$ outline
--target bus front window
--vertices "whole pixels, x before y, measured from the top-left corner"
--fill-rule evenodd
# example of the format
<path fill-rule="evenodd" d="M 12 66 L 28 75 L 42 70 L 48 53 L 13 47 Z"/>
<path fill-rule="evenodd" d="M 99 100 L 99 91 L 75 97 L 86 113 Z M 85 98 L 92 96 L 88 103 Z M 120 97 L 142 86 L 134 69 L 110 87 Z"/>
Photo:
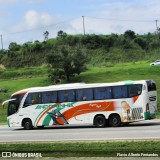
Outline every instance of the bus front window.
<path fill-rule="evenodd" d="M 17 104 L 13 101 L 11 102 L 9 102 L 8 107 L 8 116 L 9 116 L 17 112 L 18 108 L 16 105 Z"/>
<path fill-rule="evenodd" d="M 9 102 L 8 105 L 8 116 L 9 116 L 16 113 L 18 110 L 22 99 L 24 95 L 25 94 L 21 94 L 17 95 L 10 97 L 15 100 Z"/>

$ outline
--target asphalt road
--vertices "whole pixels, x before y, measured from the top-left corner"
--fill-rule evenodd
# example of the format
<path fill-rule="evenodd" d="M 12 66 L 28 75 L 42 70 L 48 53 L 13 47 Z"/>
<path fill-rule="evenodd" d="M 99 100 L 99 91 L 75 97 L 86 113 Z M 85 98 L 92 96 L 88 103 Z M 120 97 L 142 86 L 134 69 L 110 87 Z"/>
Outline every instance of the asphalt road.
<path fill-rule="evenodd" d="M 139 139 L 146 140 L 152 139 L 156 140 L 156 139 L 160 140 L 160 120 L 148 120 L 146 121 L 133 123 L 127 126 L 119 127 L 115 128 L 111 127 L 103 128 L 97 128 L 93 126 L 87 126 L 89 125 L 81 126 L 65 126 L 47 127 L 43 129 L 40 129 L 36 128 L 32 130 L 25 130 L 22 128 L 9 128 L 6 126 L 0 126 L 0 142 L 16 142 L 43 141 L 85 141 L 116 140 L 135 140 Z"/>

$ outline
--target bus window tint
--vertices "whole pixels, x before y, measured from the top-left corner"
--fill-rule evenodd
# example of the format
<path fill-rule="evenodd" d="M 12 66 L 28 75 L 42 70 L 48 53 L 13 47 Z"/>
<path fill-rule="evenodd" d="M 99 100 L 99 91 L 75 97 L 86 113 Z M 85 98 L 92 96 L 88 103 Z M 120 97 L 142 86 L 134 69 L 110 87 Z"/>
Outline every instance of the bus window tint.
<path fill-rule="evenodd" d="M 81 89 L 77 89 L 76 92 L 76 101 L 83 101 L 83 90 Z"/>
<path fill-rule="evenodd" d="M 86 101 L 93 100 L 93 89 L 85 89 L 85 94 L 86 100 L 85 98 Z"/>
<path fill-rule="evenodd" d="M 30 92 L 27 96 L 27 97 L 24 103 L 24 107 L 26 107 L 32 105 L 32 97 Z"/>
<path fill-rule="evenodd" d="M 49 91 L 47 92 L 43 92 L 41 93 L 42 97 L 42 102 L 43 104 L 48 103 L 56 103 L 57 101 L 57 92 Z"/>
<path fill-rule="evenodd" d="M 75 94 L 74 90 L 69 90 L 67 91 L 68 95 L 67 100 L 68 102 L 72 102 L 75 101 Z"/>
<path fill-rule="evenodd" d="M 76 90 L 76 101 L 86 101 L 93 100 L 93 89 L 89 88 L 90 89 L 80 89 Z"/>
<path fill-rule="evenodd" d="M 59 91 L 58 94 L 58 98 L 59 102 L 70 102 L 75 101 L 75 95 L 74 90 L 67 90 L 65 91 Z"/>
<path fill-rule="evenodd" d="M 30 93 L 28 94 L 24 104 L 24 107 L 26 107 L 30 105 L 39 104 L 43 103 L 42 102 L 41 94 L 37 92 L 38 93 Z"/>
<path fill-rule="evenodd" d="M 42 99 L 41 94 L 37 92 L 38 93 L 32 93 L 32 104 L 41 104 L 42 103 Z"/>
<path fill-rule="evenodd" d="M 65 100 L 64 91 L 58 91 L 58 102 L 65 102 Z"/>
<path fill-rule="evenodd" d="M 9 102 L 8 107 L 8 116 L 9 116 L 17 112 L 17 110 L 18 110 L 15 102 Z"/>
<path fill-rule="evenodd" d="M 127 90 L 127 86 L 116 86 L 114 87 L 113 88 L 113 97 L 114 99 L 123 98 L 127 98 L 128 95 L 127 92 L 128 94 Z"/>
<path fill-rule="evenodd" d="M 94 96 L 95 100 L 108 99 L 112 98 L 111 97 L 111 88 L 109 87 L 105 87 L 101 88 L 95 88 L 94 91 Z"/>
<path fill-rule="evenodd" d="M 142 91 L 142 84 L 136 84 L 128 86 L 129 93 L 129 97 L 132 97 L 140 95 Z"/>

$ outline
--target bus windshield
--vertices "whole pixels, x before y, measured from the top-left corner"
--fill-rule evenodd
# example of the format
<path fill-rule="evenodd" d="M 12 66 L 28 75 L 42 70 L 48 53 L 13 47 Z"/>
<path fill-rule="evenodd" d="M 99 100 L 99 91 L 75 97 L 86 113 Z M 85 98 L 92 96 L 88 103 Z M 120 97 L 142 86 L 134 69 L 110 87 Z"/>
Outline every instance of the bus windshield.
<path fill-rule="evenodd" d="M 8 105 L 8 116 L 9 116 L 17 112 L 19 108 L 21 101 L 24 95 L 25 94 L 18 94 L 20 95 L 15 95 L 10 98 L 15 100 L 9 102 Z"/>

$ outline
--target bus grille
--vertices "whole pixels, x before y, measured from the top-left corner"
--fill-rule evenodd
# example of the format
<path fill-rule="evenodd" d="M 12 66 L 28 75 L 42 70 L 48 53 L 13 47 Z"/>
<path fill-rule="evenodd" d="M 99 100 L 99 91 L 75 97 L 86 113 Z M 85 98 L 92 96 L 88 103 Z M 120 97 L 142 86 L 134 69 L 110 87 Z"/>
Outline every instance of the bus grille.
<path fill-rule="evenodd" d="M 140 108 L 133 108 L 132 111 L 132 116 L 134 120 L 138 119 L 142 119 L 143 117 L 141 113 L 143 113 L 143 109 L 139 107 Z"/>

